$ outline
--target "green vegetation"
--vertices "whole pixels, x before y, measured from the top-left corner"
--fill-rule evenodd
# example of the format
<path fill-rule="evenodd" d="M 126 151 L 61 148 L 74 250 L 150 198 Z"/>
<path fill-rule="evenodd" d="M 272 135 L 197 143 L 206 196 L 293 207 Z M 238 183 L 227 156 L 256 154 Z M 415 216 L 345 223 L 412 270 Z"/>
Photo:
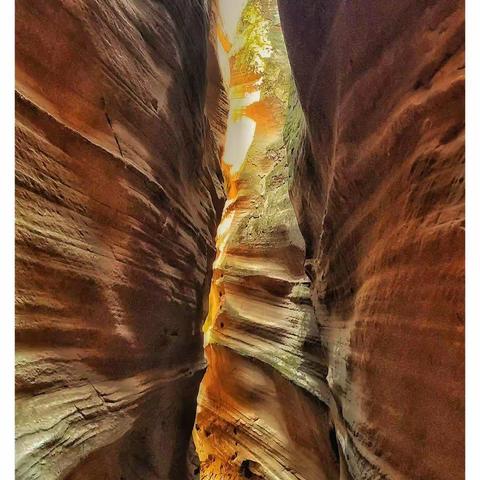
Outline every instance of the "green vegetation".
<path fill-rule="evenodd" d="M 286 155 L 289 168 L 289 184 L 293 181 L 295 167 L 299 159 L 304 155 L 309 154 L 308 143 L 304 114 L 300 104 L 295 86 L 292 80 L 290 88 L 287 113 L 283 133 L 283 138 L 286 149 Z"/>
<path fill-rule="evenodd" d="M 234 60 L 236 69 L 257 74 L 261 77 L 261 93 L 265 96 L 274 96 L 283 102 L 283 106 L 287 106 L 290 77 L 290 70 L 278 13 L 274 0 L 249 0 L 243 12 L 239 23 L 237 40 L 234 45 Z"/>

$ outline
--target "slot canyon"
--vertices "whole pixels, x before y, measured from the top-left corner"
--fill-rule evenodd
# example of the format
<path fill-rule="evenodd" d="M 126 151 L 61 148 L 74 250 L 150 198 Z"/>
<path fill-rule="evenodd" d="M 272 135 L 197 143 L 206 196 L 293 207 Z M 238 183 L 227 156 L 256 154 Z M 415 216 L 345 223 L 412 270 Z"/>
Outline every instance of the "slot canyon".
<path fill-rule="evenodd" d="M 464 102 L 464 3 L 456 0 L 16 0 L 16 378 L 16 478 L 20 480 L 239 480 L 246 478 L 265 480 L 459 480 L 464 478 Z"/>

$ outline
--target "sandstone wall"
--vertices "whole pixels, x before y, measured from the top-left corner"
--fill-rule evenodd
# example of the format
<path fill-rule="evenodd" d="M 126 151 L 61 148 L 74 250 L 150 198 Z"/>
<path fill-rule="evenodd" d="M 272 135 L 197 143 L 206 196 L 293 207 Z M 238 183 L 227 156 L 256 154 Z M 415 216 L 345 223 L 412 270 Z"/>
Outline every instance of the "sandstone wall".
<path fill-rule="evenodd" d="M 224 199 L 219 160 L 221 153 L 227 106 L 211 32 L 211 16 L 206 3 L 198 1 L 98 0 L 18 0 L 16 6 L 16 296 L 17 479 L 174 479 L 188 476 L 186 461 L 196 405 L 196 397 L 204 366 L 201 326 L 204 319 L 215 247 L 214 236 Z"/>
<path fill-rule="evenodd" d="M 215 249 L 214 238 L 224 201 L 221 166 L 226 179 L 228 200 L 219 229 L 205 338 L 209 366 L 200 390 L 194 433 L 203 479 L 462 479 L 464 464 L 464 255 L 464 13 L 461 1 L 345 1 L 280 0 L 281 28 L 274 0 L 208 2 L 184 0 L 18 0 L 16 26 L 16 105 L 17 472 L 18 479 L 181 479 L 193 476 L 191 435 L 198 387 L 204 368 L 201 326 L 206 314 Z M 246 53 L 235 37 L 237 17 L 254 4 L 245 26 L 260 47 Z M 283 96 L 288 81 L 281 29 L 284 33 L 296 88 L 287 103 Z M 232 105 L 226 139 L 228 102 L 223 83 L 227 82 Z M 250 68 L 265 59 L 268 72 Z M 266 58 L 264 40 L 276 53 Z"/>
<path fill-rule="evenodd" d="M 199 406 L 194 434 L 202 466 L 202 479 L 242 479 L 251 474 L 263 479 L 322 479 L 335 478 L 334 472 L 338 470 L 329 439 L 329 421 L 327 409 L 316 397 L 324 387 L 321 380 L 324 376 L 321 347 L 309 297 L 309 283 L 303 270 L 304 246 L 288 195 L 288 172 L 284 148 L 271 150 L 260 158 L 254 155 L 246 160 L 239 177 L 238 195 L 226 208 L 223 221 L 229 224 L 224 237 L 220 237 L 219 256 L 215 262 L 213 292 L 214 313 L 206 337 L 209 343 L 206 349 L 208 366 L 199 395 Z"/>
<path fill-rule="evenodd" d="M 291 195 L 306 244 L 306 269 L 312 282 L 312 299 L 326 363 L 328 392 L 323 400 L 329 409 L 339 447 L 342 476 L 366 479 L 462 479 L 464 474 L 464 56 L 464 9 L 461 1 L 341 1 L 279 0 L 282 27 L 301 105 L 292 106 L 288 135 L 292 178 Z"/>
<path fill-rule="evenodd" d="M 275 2 L 264 0 L 246 2 L 246 11 L 237 31 L 239 37 L 230 37 L 230 84 L 231 108 L 224 159 L 224 169 L 228 186 L 228 198 L 217 236 L 217 250 L 205 337 L 208 368 L 200 389 L 194 437 L 201 463 L 201 479 L 220 480 L 249 478 L 285 480 L 303 479 L 316 480 L 337 478 L 339 470 L 335 449 L 331 447 L 329 410 L 319 399 L 326 387 L 323 381 L 327 373 L 318 331 L 310 301 L 309 282 L 304 270 L 305 247 L 288 193 L 288 166 L 283 134 L 290 82 L 289 69 Z M 260 38 L 267 31 L 265 43 L 275 49 L 270 57 L 255 57 Z M 242 32 L 250 32 L 260 24 L 254 40 Z M 255 61 L 265 64 L 262 71 L 255 70 Z M 246 57 L 251 63 L 238 63 L 238 56 Z M 257 23 L 248 23 L 253 16 Z M 238 151 L 246 153 L 242 159 Z"/>

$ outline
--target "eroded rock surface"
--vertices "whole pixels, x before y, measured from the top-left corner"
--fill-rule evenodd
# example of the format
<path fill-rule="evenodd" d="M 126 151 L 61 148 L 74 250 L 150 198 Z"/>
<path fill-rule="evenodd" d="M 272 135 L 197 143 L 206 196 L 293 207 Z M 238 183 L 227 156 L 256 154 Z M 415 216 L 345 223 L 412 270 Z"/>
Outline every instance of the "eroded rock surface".
<path fill-rule="evenodd" d="M 464 391 L 463 253 L 464 241 L 464 68 L 463 3 L 456 1 L 343 1 L 279 0 L 282 27 L 273 0 L 222 0 L 218 2 L 126 0 L 18 0 L 17 5 L 17 478 L 22 479 L 184 479 L 200 472 L 201 479 L 319 480 L 344 479 L 463 479 Z M 228 197 L 217 236 L 217 250 L 204 333 L 209 366 L 200 390 L 194 435 L 200 466 L 194 458 L 191 437 L 198 386 L 205 366 L 200 327 L 205 317 L 215 249 L 214 236 L 223 206 L 220 158 Z M 290 74 L 280 29 L 284 30 L 296 91 L 290 95 Z M 237 37 L 239 19 L 246 38 Z M 228 83 L 230 113 L 224 87 Z"/>
<path fill-rule="evenodd" d="M 281 123 L 280 114 L 256 116 L 266 96 L 243 112 L 257 123 L 251 148 L 229 191 L 230 196 L 219 231 L 219 256 L 216 260 L 207 338 L 209 366 L 201 388 L 195 436 L 204 478 L 313 479 L 462 479 L 464 464 L 464 324 L 463 320 L 464 270 L 464 14 L 461 2 L 320 2 L 280 0 L 282 22 L 298 95 L 292 94 L 284 133 L 289 160 L 291 196 L 305 243 L 297 239 L 296 228 L 283 187 L 287 177 L 283 148 L 265 141 L 265 131 L 257 130 L 272 118 Z M 311 281 L 312 315 L 307 282 L 299 266 L 306 251 L 305 269 Z M 232 78 L 251 78 L 243 71 Z M 293 294 L 301 284 L 302 296 Z"/>
<path fill-rule="evenodd" d="M 224 198 L 219 161 L 226 118 L 226 99 L 210 31 L 214 17 L 203 1 L 151 1 L 40 0 L 33 2 L 19 0 L 16 5 L 16 199 L 17 311 L 16 341 L 17 479 L 178 479 L 188 477 L 187 455 L 194 418 L 197 392 L 204 366 L 201 326 L 203 322 L 215 250 L 214 237 Z"/>
<path fill-rule="evenodd" d="M 279 0 L 280 13 L 292 69 L 305 119 L 303 123 L 300 105 L 292 108 L 287 129 L 292 166 L 292 197 L 307 248 L 306 268 L 312 281 L 312 297 L 322 346 L 326 353 L 328 395 L 326 399 L 342 456 L 352 478 L 461 479 L 464 474 L 464 45 L 464 14 L 462 2 L 371 1 L 323 2 Z"/>
<path fill-rule="evenodd" d="M 289 68 L 281 34 L 275 2 L 250 0 L 246 5 L 237 33 L 241 38 L 245 34 L 244 43 L 230 37 L 230 84 L 231 108 L 224 159 L 224 169 L 228 186 L 228 197 L 217 237 L 217 250 L 206 330 L 208 368 L 200 389 L 194 437 L 201 463 L 201 479 L 222 480 L 247 478 L 270 479 L 334 479 L 339 469 L 330 437 L 328 408 L 318 399 L 325 387 L 322 381 L 326 375 L 318 331 L 310 301 L 309 282 L 304 270 L 305 247 L 288 193 L 288 167 L 283 132 L 290 85 Z M 259 43 L 265 52 L 270 44 L 277 50 L 264 58 L 255 55 Z M 252 17 L 262 29 L 255 33 Z M 252 63 L 241 63 L 238 58 L 245 58 Z M 256 61 L 262 65 L 261 69 L 255 70 Z"/>

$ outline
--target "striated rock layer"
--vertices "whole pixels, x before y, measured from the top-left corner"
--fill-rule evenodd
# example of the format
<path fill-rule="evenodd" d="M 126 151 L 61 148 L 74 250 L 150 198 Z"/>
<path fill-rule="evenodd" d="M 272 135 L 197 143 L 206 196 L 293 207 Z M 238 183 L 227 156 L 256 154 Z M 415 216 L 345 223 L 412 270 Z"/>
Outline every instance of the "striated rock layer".
<path fill-rule="evenodd" d="M 224 170 L 228 186 L 228 198 L 217 234 L 217 256 L 214 266 L 209 315 L 205 327 L 208 368 L 200 389 L 194 438 L 201 464 L 201 479 L 222 480 L 248 478 L 271 479 L 327 479 L 337 477 L 339 469 L 335 451 L 331 445 L 328 409 L 319 399 L 325 387 L 322 381 L 327 373 L 309 295 L 309 282 L 304 270 L 305 247 L 288 193 L 288 168 L 283 133 L 290 83 L 288 61 L 284 47 L 275 3 L 268 0 L 249 0 L 245 6 L 236 35 L 226 33 L 230 68 L 230 110 L 224 157 Z M 258 51 L 268 51 L 270 46 L 271 56 L 256 55 Z"/>
<path fill-rule="evenodd" d="M 279 0 L 282 27 L 274 0 L 174 0 L 17 0 L 17 171 L 17 478 L 22 479 L 184 479 L 198 472 L 191 442 L 196 397 L 204 366 L 200 326 L 203 318 L 208 369 L 201 386 L 193 434 L 203 479 L 463 479 L 464 389 L 463 254 L 464 8 L 460 1 L 343 1 Z M 228 198 L 216 236 L 217 258 L 213 239 L 223 205 L 222 172 Z M 296 89 L 290 96 L 290 73 L 281 32 L 283 28 Z M 207 291 L 211 282 L 207 317 Z"/>
<path fill-rule="evenodd" d="M 17 479 L 178 479 L 187 477 L 187 459 L 198 389 L 204 366 L 201 326 L 204 316 L 215 250 L 214 235 L 223 205 L 220 164 L 227 105 L 210 25 L 214 23 L 205 2 L 181 0 L 172 1 L 18 0 L 16 6 L 16 194 L 17 382 Z"/>
<path fill-rule="evenodd" d="M 464 32 L 464 12 L 462 1 L 360 1 L 334 2 L 302 0 L 279 0 L 281 19 L 300 104 L 292 107 L 286 129 L 292 170 L 291 194 L 306 244 L 306 269 L 312 281 L 312 298 L 324 356 L 323 362 L 328 388 L 322 401 L 328 408 L 338 444 L 342 478 L 369 479 L 462 479 L 464 474 Z"/>

